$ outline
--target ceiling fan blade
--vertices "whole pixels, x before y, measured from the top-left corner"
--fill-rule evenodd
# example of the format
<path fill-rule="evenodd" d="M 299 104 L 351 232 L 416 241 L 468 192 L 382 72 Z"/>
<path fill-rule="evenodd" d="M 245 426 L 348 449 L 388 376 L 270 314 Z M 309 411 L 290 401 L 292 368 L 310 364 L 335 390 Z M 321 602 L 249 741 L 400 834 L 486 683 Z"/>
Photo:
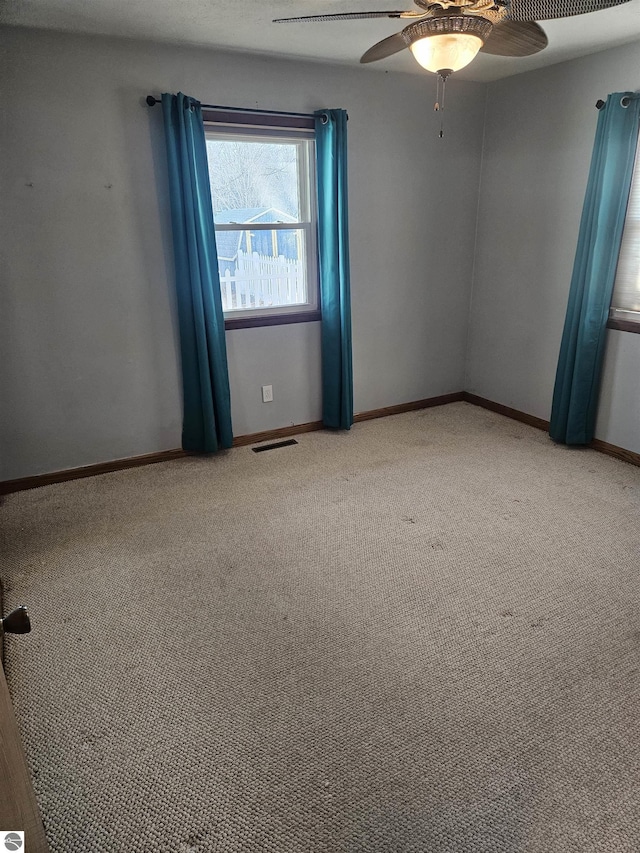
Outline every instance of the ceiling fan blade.
<path fill-rule="evenodd" d="M 363 55 L 360 59 L 360 63 L 368 63 L 383 59 L 394 54 L 407 47 L 406 43 L 401 32 L 384 39 L 377 43 L 368 50 Z"/>
<path fill-rule="evenodd" d="M 273 23 L 304 22 L 323 21 L 346 20 L 381 18 L 419 18 L 427 16 L 425 12 L 397 10 L 398 11 L 385 11 L 359 12 L 317 15 L 277 19 L 272 20 Z"/>
<path fill-rule="evenodd" d="M 507 17 L 514 21 L 529 21 L 548 20 L 584 14 L 620 5 L 630 0 L 511 0 L 508 11 Z"/>
<path fill-rule="evenodd" d="M 500 56 L 521 57 L 532 55 L 544 49 L 548 43 L 547 36 L 539 25 L 533 22 L 507 21 L 495 25 L 489 37 L 480 50 L 484 53 Z"/>

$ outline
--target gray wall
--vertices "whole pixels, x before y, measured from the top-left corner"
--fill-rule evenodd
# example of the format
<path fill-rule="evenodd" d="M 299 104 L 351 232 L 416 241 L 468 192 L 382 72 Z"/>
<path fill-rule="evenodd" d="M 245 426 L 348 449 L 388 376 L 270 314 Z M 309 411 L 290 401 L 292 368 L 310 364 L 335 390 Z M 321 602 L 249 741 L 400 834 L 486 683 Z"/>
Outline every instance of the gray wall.
<path fill-rule="evenodd" d="M 161 114 L 142 105 L 145 94 L 182 90 L 207 102 L 305 112 L 326 106 L 349 110 L 350 202 L 355 410 L 362 411 L 462 389 L 486 87 L 454 80 L 448 86 L 446 139 L 438 139 L 431 78 L 130 41 L 7 28 L 2 30 L 0 149 L 2 153 L 0 364 L 0 480 L 179 447 L 181 408 L 168 207 Z M 304 324 L 228 332 L 234 434 L 239 435 L 320 418 L 319 324 Z M 274 403 L 261 403 L 260 384 L 274 384 Z"/>
<path fill-rule="evenodd" d="M 548 418 L 580 219 L 597 119 L 595 101 L 611 92 L 640 89 L 640 44 L 634 44 L 494 83 L 489 87 L 478 222 L 478 237 L 467 354 L 466 390 L 543 418 Z M 640 453 L 640 335 L 610 330 L 596 437 Z"/>

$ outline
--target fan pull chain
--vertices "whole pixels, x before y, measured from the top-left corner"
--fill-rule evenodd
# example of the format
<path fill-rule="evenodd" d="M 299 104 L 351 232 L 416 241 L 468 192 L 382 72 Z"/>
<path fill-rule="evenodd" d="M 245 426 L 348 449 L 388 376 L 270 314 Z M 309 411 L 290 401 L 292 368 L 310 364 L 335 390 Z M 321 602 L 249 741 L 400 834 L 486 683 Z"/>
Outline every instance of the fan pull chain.
<path fill-rule="evenodd" d="M 443 113 L 445 106 L 445 101 L 446 83 L 447 77 L 452 73 L 447 68 L 437 73 L 436 84 L 436 101 L 434 105 L 434 111 Z M 439 134 L 439 138 L 444 138 L 444 119 L 441 115 L 441 124 Z"/>

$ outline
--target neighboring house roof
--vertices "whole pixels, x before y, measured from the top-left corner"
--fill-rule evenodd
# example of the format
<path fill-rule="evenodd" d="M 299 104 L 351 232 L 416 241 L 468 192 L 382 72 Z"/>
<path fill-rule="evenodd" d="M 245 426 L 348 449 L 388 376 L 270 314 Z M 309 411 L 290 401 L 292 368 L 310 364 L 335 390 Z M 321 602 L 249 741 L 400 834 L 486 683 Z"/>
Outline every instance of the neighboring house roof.
<path fill-rule="evenodd" d="M 219 224 L 227 224 L 234 223 L 245 224 L 253 222 L 269 223 L 276 222 L 295 223 L 297 220 L 292 216 L 276 208 L 263 208 L 252 208 L 228 210 L 214 213 L 215 222 Z"/>
<path fill-rule="evenodd" d="M 276 208 L 248 208 L 244 209 L 237 209 L 213 213 L 215 224 L 230 224 L 234 223 L 245 224 L 256 222 L 265 223 L 273 223 L 278 222 L 293 223 L 297 221 L 294 217 Z M 242 236 L 241 232 L 229 231 L 217 231 L 216 236 L 216 244 L 218 257 L 220 261 L 235 262 Z"/>

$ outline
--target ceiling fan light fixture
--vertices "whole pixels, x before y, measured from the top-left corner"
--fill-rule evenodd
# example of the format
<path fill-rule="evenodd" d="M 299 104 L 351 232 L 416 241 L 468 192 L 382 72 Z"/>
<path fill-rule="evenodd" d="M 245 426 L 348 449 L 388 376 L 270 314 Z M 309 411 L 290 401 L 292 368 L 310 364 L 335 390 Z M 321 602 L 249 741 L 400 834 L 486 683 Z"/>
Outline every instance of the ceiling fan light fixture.
<path fill-rule="evenodd" d="M 451 35 L 440 35 L 423 38 L 410 45 L 410 49 L 417 62 L 427 70 L 436 73 L 444 70 L 457 71 L 469 64 L 476 56 L 483 44 L 482 40 L 473 35 L 453 34 Z"/>
<path fill-rule="evenodd" d="M 411 24 L 403 32 L 403 36 L 417 62 L 427 70 L 436 73 L 458 71 L 466 66 L 473 60 L 491 32 L 493 26 L 491 22 L 476 16 L 447 16 L 443 15 Z"/>

